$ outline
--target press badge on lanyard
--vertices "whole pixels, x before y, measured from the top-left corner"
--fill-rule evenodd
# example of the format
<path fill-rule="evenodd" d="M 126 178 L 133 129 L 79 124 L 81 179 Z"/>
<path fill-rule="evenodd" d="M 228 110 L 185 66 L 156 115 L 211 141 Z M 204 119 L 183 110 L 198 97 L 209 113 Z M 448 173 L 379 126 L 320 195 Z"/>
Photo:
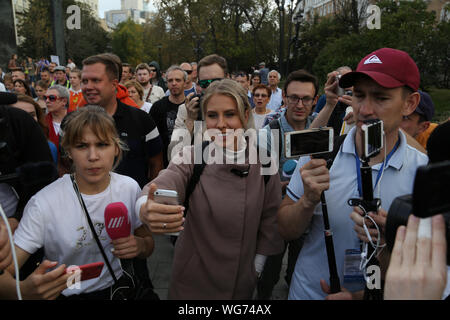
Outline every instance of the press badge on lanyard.
<path fill-rule="evenodd" d="M 344 282 L 350 283 L 359 282 L 357 283 L 364 282 L 364 276 L 360 267 L 361 257 L 361 253 L 360 249 L 345 249 L 344 270 Z"/>
<path fill-rule="evenodd" d="M 360 282 L 364 283 L 364 279 L 363 270 L 360 270 L 361 258 L 361 249 L 348 249 L 345 251 L 344 268 L 344 282 L 351 283 Z M 392 150 L 383 162 L 380 169 L 378 171 L 377 177 L 375 182 L 374 191 L 378 183 L 382 174 L 384 167 L 388 165 L 389 160 L 397 149 L 400 143 L 399 139 Z M 362 195 L 362 185 L 360 169 L 360 162 L 359 157 L 356 152 L 356 145 L 355 147 L 355 162 L 357 177 L 359 197 L 363 196 Z"/>

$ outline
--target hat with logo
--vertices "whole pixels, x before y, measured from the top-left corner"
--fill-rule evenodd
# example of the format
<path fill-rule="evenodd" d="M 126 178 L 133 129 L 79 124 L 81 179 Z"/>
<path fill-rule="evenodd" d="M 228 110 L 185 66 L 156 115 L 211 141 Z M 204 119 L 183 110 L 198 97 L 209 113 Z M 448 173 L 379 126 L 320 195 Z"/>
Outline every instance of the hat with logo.
<path fill-rule="evenodd" d="M 418 105 L 415 110 L 415 112 L 425 117 L 426 121 L 431 121 L 434 115 L 434 105 L 431 98 L 429 94 L 420 90 L 419 89 L 420 97 L 420 101 Z"/>
<path fill-rule="evenodd" d="M 364 74 L 368 76 L 381 86 L 387 88 L 395 88 L 405 86 L 409 86 L 412 90 L 417 91 L 420 83 L 420 76 L 418 68 L 416 64 L 410 56 L 405 52 L 400 50 L 389 48 L 382 48 L 371 53 L 361 60 L 358 65 L 356 71 L 348 73 L 342 76 L 339 82 L 339 85 L 344 88 L 350 87 L 354 85 L 355 81 L 360 74 Z"/>

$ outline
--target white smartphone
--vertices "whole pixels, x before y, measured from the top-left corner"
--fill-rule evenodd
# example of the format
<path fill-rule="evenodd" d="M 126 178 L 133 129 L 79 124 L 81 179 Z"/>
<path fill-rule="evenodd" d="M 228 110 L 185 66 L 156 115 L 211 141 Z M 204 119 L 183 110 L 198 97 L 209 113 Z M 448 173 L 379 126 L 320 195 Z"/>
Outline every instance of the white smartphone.
<path fill-rule="evenodd" d="M 324 127 L 324 128 L 314 129 L 310 129 L 285 133 L 285 154 L 286 158 L 297 158 L 301 156 L 321 154 L 331 152 L 333 149 L 334 132 L 332 127 Z"/>
<path fill-rule="evenodd" d="M 364 148 L 364 156 L 368 159 L 376 155 L 380 152 L 383 147 L 384 143 L 384 133 L 383 120 L 370 120 L 363 124 L 361 128 L 364 134 L 364 142 L 363 140 Z"/>
<path fill-rule="evenodd" d="M 171 190 L 161 189 L 157 189 L 154 193 L 154 201 L 161 204 L 175 205 L 179 205 L 179 203 L 177 191 Z M 177 232 L 173 233 L 164 233 L 167 235 L 177 236 L 181 233 L 180 232 Z"/>

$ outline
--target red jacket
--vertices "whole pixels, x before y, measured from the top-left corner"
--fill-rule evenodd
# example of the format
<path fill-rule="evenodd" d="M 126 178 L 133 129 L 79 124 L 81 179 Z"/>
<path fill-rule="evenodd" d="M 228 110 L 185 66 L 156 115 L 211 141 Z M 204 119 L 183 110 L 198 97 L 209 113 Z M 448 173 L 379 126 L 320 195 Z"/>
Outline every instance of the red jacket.
<path fill-rule="evenodd" d="M 53 124 L 53 120 L 52 115 L 51 113 L 48 113 L 45 118 L 46 120 L 49 132 L 48 139 L 49 140 L 54 143 L 57 148 L 59 154 L 59 135 L 55 132 Z"/>
<path fill-rule="evenodd" d="M 126 105 L 132 106 L 138 108 L 139 108 L 137 104 L 129 97 L 129 94 L 127 88 L 121 84 L 118 84 L 116 98 Z M 77 108 L 84 107 L 87 103 L 83 96 L 77 106 Z"/>

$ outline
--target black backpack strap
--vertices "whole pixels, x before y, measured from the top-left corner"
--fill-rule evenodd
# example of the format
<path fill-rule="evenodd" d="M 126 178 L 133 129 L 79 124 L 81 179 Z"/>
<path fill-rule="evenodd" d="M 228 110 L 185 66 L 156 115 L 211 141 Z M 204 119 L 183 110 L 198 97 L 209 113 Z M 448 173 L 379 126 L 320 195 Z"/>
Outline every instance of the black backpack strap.
<path fill-rule="evenodd" d="M 277 119 L 272 120 L 269 124 L 269 128 L 272 130 L 280 130 L 280 125 L 278 117 Z M 278 148 L 279 146 L 279 153 L 278 154 L 281 159 L 282 149 L 282 140 L 281 133 L 280 131 L 278 135 L 279 141 Z"/>
<path fill-rule="evenodd" d="M 200 179 L 200 177 L 203 171 L 206 166 L 206 164 L 203 158 L 203 153 L 205 149 L 210 143 L 210 141 L 203 141 L 202 144 L 202 163 L 200 164 L 194 164 L 193 173 L 188 183 L 186 190 L 185 200 L 183 205 L 185 209 L 184 214 L 185 218 L 186 217 L 189 207 L 189 199 Z"/>

